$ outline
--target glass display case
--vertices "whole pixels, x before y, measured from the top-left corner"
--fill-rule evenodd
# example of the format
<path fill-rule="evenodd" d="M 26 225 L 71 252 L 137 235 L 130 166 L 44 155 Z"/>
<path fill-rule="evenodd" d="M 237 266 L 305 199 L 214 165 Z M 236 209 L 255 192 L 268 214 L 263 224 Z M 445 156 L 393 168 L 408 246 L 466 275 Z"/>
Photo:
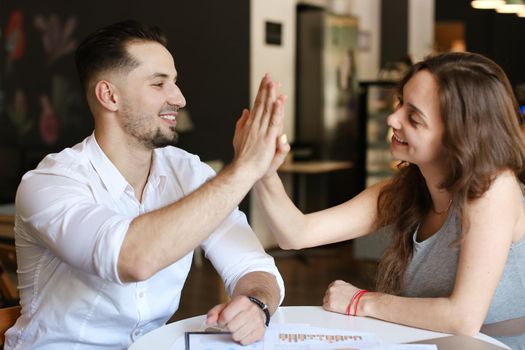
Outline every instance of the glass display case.
<path fill-rule="evenodd" d="M 361 185 L 363 189 L 387 178 L 391 177 L 395 168 L 395 162 L 390 153 L 391 131 L 387 124 L 387 118 L 393 111 L 397 98 L 397 82 L 391 81 L 368 81 L 359 83 L 359 141 L 360 145 L 359 162 Z M 378 261 L 389 243 L 389 239 L 385 232 L 381 231 L 353 240 L 353 256 L 358 259 Z"/>
<path fill-rule="evenodd" d="M 397 99 L 396 94 L 396 89 L 397 83 L 392 81 L 367 81 L 359 83 L 360 93 L 359 115 L 361 134 L 361 153 L 360 162 L 363 188 L 370 186 L 386 178 L 390 177 L 395 166 L 390 151 L 391 133 L 386 120 L 393 110 Z"/>

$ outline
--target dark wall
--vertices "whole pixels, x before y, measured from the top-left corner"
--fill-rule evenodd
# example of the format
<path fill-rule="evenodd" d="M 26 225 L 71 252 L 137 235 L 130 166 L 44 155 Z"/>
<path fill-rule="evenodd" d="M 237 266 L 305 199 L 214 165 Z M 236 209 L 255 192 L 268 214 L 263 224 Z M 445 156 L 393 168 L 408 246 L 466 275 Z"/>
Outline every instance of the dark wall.
<path fill-rule="evenodd" d="M 483 10 L 473 9 L 470 5 L 470 1 L 444 0 L 439 0 L 435 2 L 436 4 L 436 21 L 463 21 L 465 24 L 465 35 L 467 50 L 483 54 L 491 58 L 499 64 L 505 71 L 514 85 L 525 83 L 525 47 L 524 43 L 525 33 L 525 18 L 520 18 L 513 14 L 499 14 L 492 10 Z"/>
<path fill-rule="evenodd" d="M 380 66 L 384 67 L 387 62 L 396 62 L 406 57 L 408 50 L 408 0 L 381 0 L 381 33 Z"/>
<path fill-rule="evenodd" d="M 119 20 L 131 18 L 159 26 L 167 35 L 169 48 L 174 56 L 179 76 L 179 84 L 187 100 L 187 104 L 195 129 L 180 136 L 180 146 L 201 156 L 203 160 L 219 159 L 230 161 L 233 152 L 231 144 L 235 122 L 244 107 L 249 106 L 249 0 L 229 0 L 227 9 L 223 2 L 213 0 L 193 1 L 163 1 L 159 0 L 141 1 L 116 0 L 104 1 L 17 0 L 0 2 L 0 93 L 0 154 L 3 166 L 0 170 L 0 202 L 12 201 L 21 173 L 35 166 L 43 155 L 75 144 L 91 133 L 93 124 L 77 80 L 72 49 L 89 33 L 95 29 Z M 5 164 L 4 159 L 10 159 L 9 164 Z"/>

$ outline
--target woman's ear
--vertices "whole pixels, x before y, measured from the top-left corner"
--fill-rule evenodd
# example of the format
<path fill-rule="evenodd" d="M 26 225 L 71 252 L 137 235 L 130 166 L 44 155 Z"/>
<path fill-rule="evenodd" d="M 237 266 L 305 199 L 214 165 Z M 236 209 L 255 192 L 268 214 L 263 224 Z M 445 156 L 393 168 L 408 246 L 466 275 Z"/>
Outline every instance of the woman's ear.
<path fill-rule="evenodd" d="M 100 80 L 96 83 L 94 91 L 96 99 L 97 99 L 101 106 L 110 111 L 114 112 L 118 110 L 118 97 L 117 90 L 116 86 L 109 82 L 105 80 Z"/>

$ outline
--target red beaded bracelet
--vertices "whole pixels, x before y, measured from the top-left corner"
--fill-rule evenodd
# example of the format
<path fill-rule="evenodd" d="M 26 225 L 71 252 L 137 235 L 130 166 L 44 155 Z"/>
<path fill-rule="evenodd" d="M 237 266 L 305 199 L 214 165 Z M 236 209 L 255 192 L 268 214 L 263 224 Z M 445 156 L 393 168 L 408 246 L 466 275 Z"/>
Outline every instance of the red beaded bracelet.
<path fill-rule="evenodd" d="M 368 291 L 366 290 L 361 290 L 356 296 L 354 312 L 353 316 L 355 316 L 357 315 L 358 305 L 361 298 L 364 294 L 368 293 Z"/>
<path fill-rule="evenodd" d="M 349 316 L 350 316 L 351 308 L 352 305 L 358 292 L 360 291 L 358 290 L 359 291 L 355 292 L 350 300 L 350 302 L 347 307 L 346 311 L 346 315 Z"/>
<path fill-rule="evenodd" d="M 360 296 L 369 291 L 363 290 L 357 290 L 359 291 L 355 292 L 351 299 L 351 300 L 347 307 L 346 313 L 349 317 L 351 314 L 351 308 L 355 300 L 361 297 Z M 355 309 L 353 316 L 355 316 L 357 309 Z"/>

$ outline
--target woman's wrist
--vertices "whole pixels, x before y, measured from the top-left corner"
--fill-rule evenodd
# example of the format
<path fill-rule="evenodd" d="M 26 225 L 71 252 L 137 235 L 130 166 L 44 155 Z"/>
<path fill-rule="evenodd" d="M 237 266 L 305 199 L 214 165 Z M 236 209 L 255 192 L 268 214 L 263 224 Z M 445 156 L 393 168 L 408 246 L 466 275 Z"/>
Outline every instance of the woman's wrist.
<path fill-rule="evenodd" d="M 374 317 L 374 311 L 373 311 L 376 304 L 376 302 L 381 295 L 381 293 L 373 292 L 369 292 L 365 294 L 367 295 L 362 295 L 359 302 L 357 311 L 357 315 L 360 316 L 369 316 Z"/>
<path fill-rule="evenodd" d="M 346 314 L 349 316 L 357 316 L 358 314 L 358 310 L 360 299 L 369 291 L 362 289 L 358 289 L 353 295 L 349 302 L 349 303 L 346 309 Z"/>
<path fill-rule="evenodd" d="M 270 174 L 266 174 L 255 183 L 255 190 L 269 190 L 275 186 L 280 180 L 279 176 L 278 176 L 277 172 L 274 172 Z"/>
<path fill-rule="evenodd" d="M 272 185 L 270 184 L 278 179 L 280 179 L 278 175 L 277 171 L 272 171 L 267 173 L 258 181 L 266 185 Z"/>

